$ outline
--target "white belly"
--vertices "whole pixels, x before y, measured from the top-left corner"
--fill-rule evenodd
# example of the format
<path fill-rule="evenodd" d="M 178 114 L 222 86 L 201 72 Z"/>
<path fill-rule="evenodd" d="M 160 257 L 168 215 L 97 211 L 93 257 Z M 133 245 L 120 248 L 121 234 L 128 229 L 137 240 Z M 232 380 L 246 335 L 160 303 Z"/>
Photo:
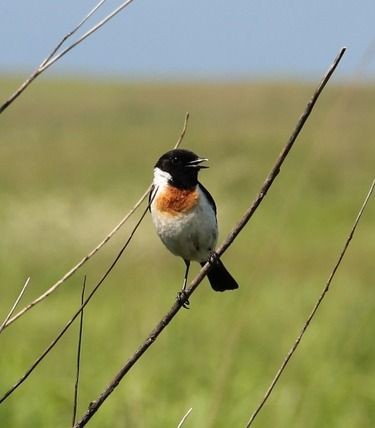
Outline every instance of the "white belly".
<path fill-rule="evenodd" d="M 195 209 L 187 213 L 172 215 L 165 213 L 159 213 L 157 217 L 154 210 L 155 204 L 155 199 L 151 206 L 152 219 L 159 236 L 167 248 L 174 254 L 181 257 L 186 260 L 192 261 L 203 262 L 207 260 L 210 252 L 215 249 L 218 234 L 216 216 L 213 209 L 200 190 L 199 202 Z"/>

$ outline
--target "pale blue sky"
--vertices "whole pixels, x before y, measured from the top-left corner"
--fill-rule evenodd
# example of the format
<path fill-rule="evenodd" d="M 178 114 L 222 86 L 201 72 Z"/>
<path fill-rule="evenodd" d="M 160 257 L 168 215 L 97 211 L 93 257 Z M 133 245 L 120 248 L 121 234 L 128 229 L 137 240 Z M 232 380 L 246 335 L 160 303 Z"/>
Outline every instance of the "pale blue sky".
<path fill-rule="evenodd" d="M 348 51 L 337 75 L 351 78 L 355 74 L 373 79 L 375 75 L 375 0 L 192 0 L 188 1 L 168 0 L 135 0 L 132 4 L 94 35 L 73 51 L 54 67 L 54 72 L 84 73 L 152 79 L 157 78 L 173 79 L 196 78 L 214 79 L 249 78 L 309 78 L 322 74 L 341 46 L 348 46 Z M 1 0 L 0 5 L 0 72 L 29 72 L 43 59 L 61 37 L 68 32 L 99 0 L 37 0 Z M 107 0 L 106 6 L 99 13 L 99 17 L 118 5 L 119 1 Z"/>

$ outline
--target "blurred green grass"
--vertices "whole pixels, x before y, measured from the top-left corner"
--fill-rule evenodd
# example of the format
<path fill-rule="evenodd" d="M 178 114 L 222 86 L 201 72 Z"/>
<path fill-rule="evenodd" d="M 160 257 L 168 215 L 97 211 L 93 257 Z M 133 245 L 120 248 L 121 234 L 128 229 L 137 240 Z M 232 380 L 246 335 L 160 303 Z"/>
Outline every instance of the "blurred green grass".
<path fill-rule="evenodd" d="M 277 83 L 216 83 L 134 84 L 40 79 L 0 117 L 0 216 L 2 235 L 0 250 L 0 312 L 3 319 L 27 276 L 32 280 L 23 303 L 36 297 L 93 248 L 133 205 L 152 179 L 152 166 L 160 154 L 172 147 L 180 134 L 186 110 L 192 114 L 183 145 L 210 159 L 211 168 L 200 177 L 217 201 L 222 239 L 229 231 L 256 194 L 309 99 L 313 88 L 305 84 Z M 336 85 L 328 85 L 271 191 L 253 219 L 223 258 L 242 286 L 237 293 L 214 294 L 205 280 L 191 300 L 191 311 L 182 311 L 91 421 L 92 427 L 175 427 L 188 408 L 194 407 L 186 426 L 212 428 L 243 426 L 265 391 L 325 283 L 373 177 L 375 154 L 375 90 L 374 86 Z M 256 423 L 260 427 L 372 427 L 375 416 L 375 291 L 374 287 L 375 205 L 372 200 L 331 290 L 302 344 Z M 183 263 L 168 253 L 154 234 L 149 216 L 114 272 L 86 310 L 79 413 L 95 398 L 170 306 L 182 281 Z M 9 328 L 1 336 L 0 368 L 1 392 L 14 383 L 77 308 L 84 272 L 88 277 L 88 285 L 93 286 L 125 240 L 135 220 L 131 221 L 103 250 L 55 294 Z M 74 378 L 77 328 L 70 332 L 18 392 L 0 407 L 0 427 L 66 427 L 70 424 Z M 3 77 L 0 81 L 2 99 L 16 87 L 17 81 Z"/>

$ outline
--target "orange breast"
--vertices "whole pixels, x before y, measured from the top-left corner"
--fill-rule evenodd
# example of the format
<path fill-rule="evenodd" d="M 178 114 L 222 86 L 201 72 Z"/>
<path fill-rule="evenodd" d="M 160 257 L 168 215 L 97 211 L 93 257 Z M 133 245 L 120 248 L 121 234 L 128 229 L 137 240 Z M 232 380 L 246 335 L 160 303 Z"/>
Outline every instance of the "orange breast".
<path fill-rule="evenodd" d="M 198 204 L 199 196 L 197 189 L 189 190 L 184 190 L 176 188 L 172 186 L 168 186 L 165 190 L 161 192 L 159 191 L 155 201 L 157 209 L 162 212 L 172 215 L 176 215 L 179 213 L 185 213 L 191 210 Z"/>

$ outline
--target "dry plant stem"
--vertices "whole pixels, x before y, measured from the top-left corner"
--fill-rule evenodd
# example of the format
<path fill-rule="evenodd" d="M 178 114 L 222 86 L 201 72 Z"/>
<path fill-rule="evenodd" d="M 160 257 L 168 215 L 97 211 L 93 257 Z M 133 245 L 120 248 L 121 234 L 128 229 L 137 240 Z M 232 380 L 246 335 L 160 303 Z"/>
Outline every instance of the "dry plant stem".
<path fill-rule="evenodd" d="M 138 208 L 149 194 L 151 187 L 150 185 L 141 197 L 127 214 L 103 240 L 88 254 L 82 259 L 61 278 L 40 296 L 35 299 L 16 314 L 12 318 L 8 318 L 2 328 L 6 328 L 36 305 L 44 300 L 55 291 L 66 281 L 73 275 L 112 238 Z M 186 112 L 183 128 L 179 138 L 174 148 L 177 148 L 181 143 L 186 133 L 190 113 Z"/>
<path fill-rule="evenodd" d="M 19 388 L 22 384 L 48 354 L 58 342 L 89 302 L 113 269 L 119 260 L 131 241 L 135 233 L 148 211 L 150 205 L 152 201 L 150 201 L 147 206 L 145 210 L 136 224 L 133 229 L 124 245 L 98 283 L 97 283 L 84 302 L 55 338 L 45 350 L 34 362 L 31 366 L 19 380 L 0 398 L 0 404 L 4 402 L 15 390 Z"/>
<path fill-rule="evenodd" d="M 131 4 L 135 0 L 127 0 L 121 4 L 109 14 L 98 23 L 90 29 L 77 40 L 70 45 L 62 51 L 54 56 L 48 61 L 43 65 L 42 70 L 43 71 L 48 68 L 52 65 L 71 50 L 81 43 L 104 25 L 113 18 L 120 12 L 125 8 Z"/>
<path fill-rule="evenodd" d="M 79 330 L 78 339 L 77 351 L 76 370 L 76 378 L 74 388 L 73 411 L 72 422 L 72 426 L 74 426 L 76 419 L 77 408 L 78 396 L 79 381 L 80 373 L 80 363 L 81 359 L 82 341 L 83 324 L 84 316 L 84 310 L 82 310 L 80 314 Z M 84 302 L 85 291 L 86 285 L 86 276 L 85 274 L 82 289 L 80 305 L 82 306 Z"/>
<path fill-rule="evenodd" d="M 181 428 L 189 416 L 192 410 L 192 409 L 191 407 L 183 417 L 177 427 L 177 428 Z"/>
<path fill-rule="evenodd" d="M 177 149 L 180 145 L 182 141 L 185 136 L 187 128 L 188 122 L 190 116 L 189 112 L 186 112 L 185 117 L 183 128 L 179 138 L 175 146 L 174 145 L 174 149 Z"/>
<path fill-rule="evenodd" d="M 93 256 L 106 244 L 125 223 L 138 208 L 144 200 L 148 195 L 151 188 L 151 185 L 127 214 L 103 240 L 88 254 L 84 257 L 60 279 L 41 295 L 26 306 L 11 318 L 7 322 L 4 327 L 7 327 L 32 308 L 36 305 L 44 300 L 51 294 L 55 291 L 67 280 Z"/>
<path fill-rule="evenodd" d="M 5 102 L 0 107 L 0 114 L 21 95 L 28 86 L 43 72 L 74 48 L 99 29 L 131 3 L 135 0 L 127 0 L 121 4 L 112 12 L 90 29 L 77 40 L 59 53 L 57 52 L 64 42 L 82 26 L 105 1 L 100 1 L 97 6 L 95 6 L 76 28 L 66 35 L 58 44 L 47 58 L 39 66 Z"/>
<path fill-rule="evenodd" d="M 76 27 L 63 37 L 50 54 L 18 89 L 12 95 L 7 101 L 0 106 L 0 114 L 31 84 L 46 68 L 45 66 L 54 56 L 66 41 L 77 32 L 98 9 L 106 0 L 101 0 L 88 14 Z"/>
<path fill-rule="evenodd" d="M 40 67 L 42 67 L 57 53 L 64 43 L 78 31 L 88 20 L 105 2 L 107 0 L 101 0 L 82 20 L 74 29 L 65 35 L 62 39 L 56 46 L 47 58 L 41 63 Z"/>
<path fill-rule="evenodd" d="M 245 428 L 249 428 L 269 398 L 274 388 L 286 367 L 299 345 L 306 331 L 314 317 L 319 307 L 330 288 L 333 279 L 342 261 L 356 230 L 358 224 L 366 207 L 375 186 L 375 178 L 357 216 L 350 232 L 343 247 L 336 263 L 327 281 L 325 286 L 314 307 L 307 319 L 301 331 L 276 374 L 272 381 L 263 398 L 256 409 L 252 414 Z"/>
<path fill-rule="evenodd" d="M 174 317 L 181 308 L 182 304 L 188 299 L 206 275 L 210 268 L 210 264 L 206 263 L 187 289 L 184 296 L 186 299 L 176 300 L 172 307 L 151 332 L 145 340 L 136 351 L 118 372 L 110 383 L 97 398 L 97 399 L 91 402 L 86 412 L 74 428 L 83 427 L 98 410 L 103 403 L 120 383 L 123 378 L 153 343 Z M 313 108 L 318 98 L 341 59 L 346 49 L 342 48 L 340 52 L 327 72 L 314 93 L 304 112 L 298 121 L 295 129 L 288 142 L 279 156 L 274 166 L 263 184 L 257 197 L 241 219 L 234 227 L 226 239 L 217 251 L 218 256 L 221 256 L 232 243 L 252 216 L 264 198 L 267 192 L 271 186 L 296 139 Z"/>
<path fill-rule="evenodd" d="M 0 334 L 6 326 L 14 311 L 22 297 L 29 283 L 30 279 L 30 276 L 26 281 L 23 287 L 10 311 L 3 322 L 0 326 Z"/>
<path fill-rule="evenodd" d="M 233 240 L 247 223 L 256 209 L 266 195 L 273 182 L 279 173 L 281 166 L 295 142 L 307 119 L 311 113 L 320 95 L 342 58 L 346 50 L 343 46 L 330 67 L 321 81 L 307 105 L 304 112 L 300 117 L 295 128 L 286 145 L 280 154 L 278 159 L 265 181 L 260 192 L 250 208 L 244 215 L 242 219 L 232 231 L 220 247 L 217 252 L 221 254 L 227 249 Z"/>

